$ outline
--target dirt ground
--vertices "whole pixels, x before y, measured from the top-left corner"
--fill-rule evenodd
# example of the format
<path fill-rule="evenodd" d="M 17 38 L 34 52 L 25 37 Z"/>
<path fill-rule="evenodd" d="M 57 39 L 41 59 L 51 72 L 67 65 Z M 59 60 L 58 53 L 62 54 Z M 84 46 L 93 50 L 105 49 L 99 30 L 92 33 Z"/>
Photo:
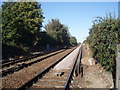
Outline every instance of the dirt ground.
<path fill-rule="evenodd" d="M 83 45 L 82 52 L 82 58 L 81 62 L 83 67 L 83 78 L 80 74 L 78 77 L 74 78 L 73 83 L 77 82 L 76 86 L 75 84 L 70 87 L 75 88 L 73 87 L 77 88 L 75 87 L 80 88 L 109 88 L 113 87 L 110 79 L 112 78 L 111 74 L 110 73 L 105 71 L 99 64 L 95 64 L 95 61 L 92 57 L 91 52 L 88 46 L 89 45 Z"/>

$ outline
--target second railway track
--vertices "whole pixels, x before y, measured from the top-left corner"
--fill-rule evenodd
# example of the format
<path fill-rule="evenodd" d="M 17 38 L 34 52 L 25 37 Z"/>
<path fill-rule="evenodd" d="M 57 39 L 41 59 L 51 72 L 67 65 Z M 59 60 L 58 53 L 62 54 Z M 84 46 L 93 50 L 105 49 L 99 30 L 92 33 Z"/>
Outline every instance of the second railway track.
<path fill-rule="evenodd" d="M 42 55 L 48 54 L 53 52 L 55 52 L 55 50 L 53 51 L 46 52 L 42 54 L 36 54 L 36 55 L 33 55 L 28 57 L 25 57 L 20 59 L 15 59 L 15 60 L 3 60 L 2 63 L 0 63 L 1 66 L 3 67 L 9 67 L 10 65 L 13 65 L 20 62 L 21 63 L 21 62 L 29 61 L 29 60 L 39 57 L 39 56 L 42 56 Z M 61 49 L 56 50 L 56 53 L 58 51 L 64 50 L 64 48 L 61 48 Z M 57 54 L 57 53 L 56 54 Z"/>
<path fill-rule="evenodd" d="M 11 74 L 24 68 L 25 67 L 27 67 L 33 64 L 43 60 L 50 57 L 65 51 L 65 49 L 61 50 L 60 50 L 56 52 L 49 54 L 45 56 L 40 57 L 39 59 L 39 57 L 35 57 L 30 59 L 25 59 L 27 58 L 24 59 L 12 62 L 5 63 L 1 66 L 4 66 L 4 68 L 2 68 L 2 71 L 0 73 L 2 73 L 2 76 L 6 76 L 6 75 L 11 73 Z M 8 66 L 9 64 L 9 68 Z M 5 67 L 6 66 L 8 67 Z"/>

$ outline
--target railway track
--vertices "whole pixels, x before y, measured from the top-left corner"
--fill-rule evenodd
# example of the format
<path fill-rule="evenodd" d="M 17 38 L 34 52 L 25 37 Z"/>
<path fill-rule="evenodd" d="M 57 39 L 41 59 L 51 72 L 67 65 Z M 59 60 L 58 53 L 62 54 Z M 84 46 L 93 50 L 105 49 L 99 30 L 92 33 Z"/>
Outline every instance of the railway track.
<path fill-rule="evenodd" d="M 46 52 L 43 54 L 39 54 L 33 55 L 29 57 L 19 58 L 21 59 L 8 60 L 3 60 L 1 64 L 0 62 L 0 66 L 2 66 L 2 68 L 6 67 L 10 67 L 8 66 L 13 65 L 20 62 L 24 62 L 30 60 L 34 58 L 36 58 L 40 56 L 54 52 L 60 50 L 64 49 L 65 48 L 61 48 L 53 51 Z"/>
<path fill-rule="evenodd" d="M 69 85 L 71 81 L 75 68 L 77 61 L 81 59 L 81 56 L 82 52 L 81 54 L 82 47 L 80 47 L 79 50 L 76 55 L 74 59 L 74 61 L 71 68 L 66 69 L 59 72 L 54 69 L 55 65 L 56 65 L 66 57 L 72 52 L 73 52 L 73 50 L 62 57 L 54 63 L 50 65 L 50 66 L 46 68 L 38 74 L 33 78 L 18 88 L 18 90 L 21 90 L 27 88 L 64 88 L 64 90 L 68 89 L 69 87 Z"/>
<path fill-rule="evenodd" d="M 4 66 L 2 69 L 2 71 L 0 71 L 0 74 L 2 74 L 2 77 L 8 75 L 6 74 L 11 74 L 24 68 L 30 66 L 35 63 L 39 62 L 45 59 L 58 54 L 65 51 L 65 49 L 61 50 L 60 50 L 56 52 L 52 53 L 42 57 L 39 56 L 29 57 L 21 60 L 15 61 L 5 63 L 4 62 L 2 66 Z M 7 67 L 5 67 L 6 65 Z M 39 59 L 39 57 L 40 57 L 40 58 Z M 10 67 L 8 67 L 8 66 L 9 66 Z"/>
<path fill-rule="evenodd" d="M 2 84 L 3 88 L 18 88 L 19 87 L 28 81 L 32 78 L 36 76 L 37 74 L 45 69 L 47 69 L 45 68 L 51 65 L 59 59 L 66 55 L 66 54 L 70 52 L 77 47 L 73 47 L 71 48 L 70 48 L 66 50 L 65 51 L 50 57 L 45 59 L 30 66 L 26 68 L 22 69 L 17 72 L 15 72 L 12 74 L 8 74 L 7 76 L 3 77 L 1 77 L 2 81 Z"/>

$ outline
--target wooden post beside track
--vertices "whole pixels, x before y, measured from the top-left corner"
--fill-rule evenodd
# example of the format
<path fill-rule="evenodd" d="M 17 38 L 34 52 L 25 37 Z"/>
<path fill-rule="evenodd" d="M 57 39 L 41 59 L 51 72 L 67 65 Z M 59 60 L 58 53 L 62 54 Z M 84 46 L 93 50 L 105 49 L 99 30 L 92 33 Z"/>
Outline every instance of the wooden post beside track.
<path fill-rule="evenodd" d="M 117 53 L 116 62 L 116 88 L 119 90 L 120 90 L 120 44 L 118 45 L 117 46 L 117 52 L 116 55 Z"/>

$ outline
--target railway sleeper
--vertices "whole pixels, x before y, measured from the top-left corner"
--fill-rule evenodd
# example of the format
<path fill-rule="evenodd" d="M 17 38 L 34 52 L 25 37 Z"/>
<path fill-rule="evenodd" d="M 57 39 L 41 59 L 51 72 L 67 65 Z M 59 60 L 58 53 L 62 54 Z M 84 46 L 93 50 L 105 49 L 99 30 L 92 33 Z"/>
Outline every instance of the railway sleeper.
<path fill-rule="evenodd" d="M 36 84 L 30 88 L 33 88 L 31 89 L 36 88 L 64 88 L 64 86 L 63 85 L 59 86 L 61 85 L 49 85 L 51 84 L 47 85 L 46 84 L 44 85 Z"/>
<path fill-rule="evenodd" d="M 9 67 L 10 65 L 14 65 L 16 63 L 28 61 L 34 59 L 32 58 L 36 58 L 41 55 L 36 55 L 34 56 L 28 57 L 21 59 L 10 61 L 12 62 L 5 63 L 1 66 L 4 68 L 5 67 Z M 62 51 L 57 52 L 50 55 L 44 57 L 37 61 L 36 62 L 43 60 L 57 54 L 62 52 L 66 50 L 62 50 Z"/>
<path fill-rule="evenodd" d="M 72 51 L 66 54 L 65 56 L 55 62 L 55 63 L 45 69 L 38 74 L 33 78 L 31 80 L 25 83 L 25 84 L 18 88 L 18 90 L 25 89 L 25 88 L 28 88 L 34 84 L 35 85 L 36 83 L 38 83 L 38 79 L 40 80 L 40 79 L 43 79 L 44 78 L 44 79 L 51 78 L 52 79 L 51 77 L 52 77 L 52 76 L 51 77 L 47 77 L 46 74 L 50 74 L 51 73 L 51 69 L 62 60 L 63 60 L 63 58 L 65 58 L 66 56 L 69 55 L 74 49 Z M 60 77 L 62 78 L 63 81 L 63 77 L 66 74 L 60 73 L 64 75 L 60 75 Z M 58 79 L 59 74 L 58 76 L 53 76 L 54 79 L 56 77 Z M 65 81 L 67 80 L 68 77 L 64 77 Z M 51 79 L 48 79 L 48 81 Z M 64 87 L 64 85 L 62 87 Z M 49 82 L 52 83 L 52 82 Z M 69 70 L 68 70 L 69 71 Z M 67 73 L 66 73 L 67 74 Z M 45 74 L 45 75 L 44 74 Z M 47 85 L 48 86 L 48 85 Z"/>
<path fill-rule="evenodd" d="M 3 70 L 2 73 L 2 77 L 8 75 L 8 74 L 12 74 L 17 71 L 21 70 L 21 69 L 29 67 L 27 66 L 31 66 L 31 65 L 40 61 L 42 61 L 40 59 L 35 61 L 25 64 L 27 63 L 17 64 L 16 65 L 18 66 L 14 67 L 10 68 L 11 69 Z"/>
<path fill-rule="evenodd" d="M 8 75 L 9 74 L 13 74 L 13 73 L 22 69 L 25 67 L 27 67 L 27 64 L 21 64 L 23 65 L 19 65 L 15 67 L 10 68 L 6 70 L 3 70 L 2 73 L 2 77 Z"/>

